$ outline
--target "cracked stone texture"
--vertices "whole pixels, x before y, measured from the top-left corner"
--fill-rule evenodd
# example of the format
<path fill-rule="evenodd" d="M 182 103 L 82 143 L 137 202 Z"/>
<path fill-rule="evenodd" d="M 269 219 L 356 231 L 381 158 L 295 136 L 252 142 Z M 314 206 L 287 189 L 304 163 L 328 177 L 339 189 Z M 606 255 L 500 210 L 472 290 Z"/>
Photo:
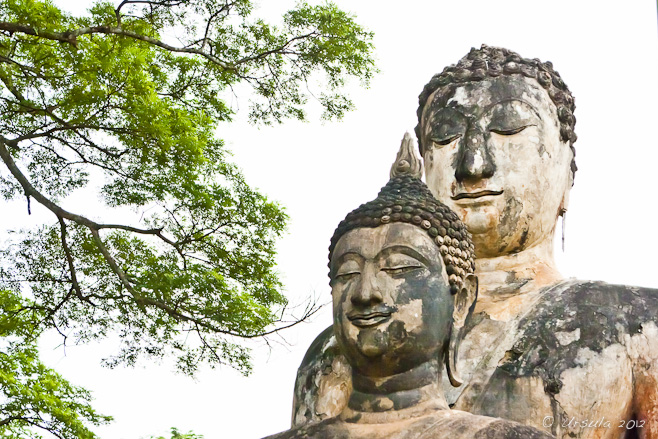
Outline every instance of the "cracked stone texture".
<path fill-rule="evenodd" d="M 593 438 L 629 438 L 626 426 L 629 420 L 643 425 L 635 430 L 639 437 L 658 438 L 658 330 L 655 311 L 658 307 L 658 290 L 597 282 L 569 280 L 545 289 L 535 304 L 526 315 L 504 322 L 492 320 L 486 313 L 475 314 L 467 324 L 461 350 L 460 365 L 465 384 L 455 389 L 445 385 L 448 400 L 454 408 L 476 414 L 509 419 L 547 431 L 558 437 Z M 315 371 L 315 384 L 330 380 L 350 388 L 349 366 L 337 349 L 324 349 L 323 360 L 324 368 L 317 367 L 316 355 L 307 355 L 298 373 L 298 379 L 308 379 L 310 369 Z M 318 412 L 315 404 L 320 386 L 301 386 L 298 380 L 295 397 L 295 425 L 302 425 L 335 416 L 347 401 L 347 393 L 333 400 L 334 411 Z M 314 343 L 317 349 L 331 345 L 332 333 L 329 327 Z M 610 422 L 610 427 L 588 425 L 603 419 Z"/>

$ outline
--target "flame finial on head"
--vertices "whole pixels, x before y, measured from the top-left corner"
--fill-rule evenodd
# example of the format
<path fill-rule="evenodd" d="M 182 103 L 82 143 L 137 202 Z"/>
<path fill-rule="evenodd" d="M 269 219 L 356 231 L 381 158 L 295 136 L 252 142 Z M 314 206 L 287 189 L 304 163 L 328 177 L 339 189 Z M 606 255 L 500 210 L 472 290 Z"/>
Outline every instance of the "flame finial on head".
<path fill-rule="evenodd" d="M 410 133 L 406 132 L 404 136 L 399 150 L 396 159 L 391 168 L 390 175 L 390 179 L 401 175 L 409 175 L 418 179 L 422 179 L 423 169 L 421 161 L 416 155 L 414 141 Z"/>

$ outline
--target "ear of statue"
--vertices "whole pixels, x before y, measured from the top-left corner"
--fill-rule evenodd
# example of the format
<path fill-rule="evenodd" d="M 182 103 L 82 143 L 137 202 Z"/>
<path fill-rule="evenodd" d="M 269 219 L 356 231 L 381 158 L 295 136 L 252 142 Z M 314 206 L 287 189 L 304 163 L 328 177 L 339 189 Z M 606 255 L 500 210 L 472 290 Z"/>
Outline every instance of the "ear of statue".
<path fill-rule="evenodd" d="M 414 141 L 410 134 L 407 131 L 404 136 L 399 150 L 396 159 L 391 168 L 390 175 L 391 178 L 401 175 L 410 175 L 421 180 L 423 172 L 423 167 L 420 158 L 416 157 Z"/>
<path fill-rule="evenodd" d="M 448 377 L 452 386 L 459 387 L 463 382 L 459 375 L 457 364 L 459 346 L 461 339 L 461 331 L 468 316 L 472 313 L 477 296 L 478 284 L 477 276 L 473 274 L 468 274 L 465 278 L 461 289 L 456 293 L 454 298 L 453 321 L 452 327 L 450 333 L 449 345 L 446 354 L 446 365 Z"/>
<path fill-rule="evenodd" d="M 572 186 L 568 186 L 565 190 L 565 192 L 563 195 L 558 211 L 558 215 L 561 216 L 565 214 L 567 210 L 569 201 L 569 195 L 571 187 Z"/>
<path fill-rule="evenodd" d="M 559 209 L 559 216 L 566 212 L 568 208 L 569 202 L 570 191 L 573 186 L 574 182 L 574 174 L 575 170 L 570 169 L 568 173 L 567 182 L 563 195 Z M 564 142 L 563 147 L 567 149 L 571 149 L 570 148 L 569 144 L 565 143 Z M 573 152 L 570 155 L 572 165 L 573 163 L 573 157 L 574 159 Z"/>
<path fill-rule="evenodd" d="M 564 253 L 565 247 L 565 231 L 566 217 L 567 209 L 569 201 L 569 195 L 571 187 L 573 184 L 573 175 L 574 174 L 570 173 L 569 182 L 562 199 L 558 212 L 558 216 L 562 218 L 561 225 L 562 223 L 562 237 L 561 235 L 562 250 Z"/>

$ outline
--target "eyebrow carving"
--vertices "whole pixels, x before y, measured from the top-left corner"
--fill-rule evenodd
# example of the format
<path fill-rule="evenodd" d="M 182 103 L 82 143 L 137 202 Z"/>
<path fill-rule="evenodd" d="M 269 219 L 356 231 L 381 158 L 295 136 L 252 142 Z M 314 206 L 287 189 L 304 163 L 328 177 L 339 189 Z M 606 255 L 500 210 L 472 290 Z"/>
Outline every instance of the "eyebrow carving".
<path fill-rule="evenodd" d="M 375 259 L 381 259 L 390 255 L 395 252 L 400 253 L 415 259 L 426 267 L 430 266 L 430 261 L 424 256 L 420 253 L 414 249 L 405 245 L 398 244 L 385 247 L 376 255 Z"/>
<path fill-rule="evenodd" d="M 436 124 L 437 121 L 441 122 L 445 122 L 449 120 L 455 121 L 456 118 L 467 119 L 473 115 L 467 115 L 461 112 L 458 108 L 448 107 L 441 107 L 435 110 L 428 118 L 427 122 L 431 124 Z M 459 123 L 464 121 L 460 120 L 456 120 Z M 432 111 L 432 109 L 428 109 L 428 111 Z"/>
<path fill-rule="evenodd" d="M 331 260 L 330 275 L 332 279 L 336 276 L 337 269 L 344 263 L 349 260 L 353 260 L 357 262 L 363 261 L 365 258 L 359 253 L 355 251 L 347 251 L 338 255 L 337 259 L 334 254 Z"/>
<path fill-rule="evenodd" d="M 484 115 L 494 108 L 495 106 L 513 102 L 519 102 L 527 105 L 530 109 L 537 117 L 541 119 L 541 117 L 537 109 L 530 103 L 520 98 L 508 98 L 497 102 L 493 103 L 486 107 L 481 114 Z"/>
<path fill-rule="evenodd" d="M 458 131 L 460 127 L 458 125 L 464 122 L 468 124 L 472 124 L 474 120 L 477 120 L 485 116 L 498 106 L 501 106 L 508 103 L 517 102 L 525 104 L 536 117 L 541 120 L 541 117 L 538 111 L 532 104 L 521 98 L 517 97 L 507 98 L 494 102 L 483 108 L 479 114 L 465 114 L 459 110 L 459 107 L 441 107 L 435 110 L 431 116 L 429 116 L 426 122 L 431 127 L 435 127 L 440 124 L 450 124 L 454 131 Z M 523 128 L 535 125 L 527 123 L 527 120 L 522 122 L 524 124 Z M 457 120 L 459 117 L 466 119 L 465 121 Z M 498 131 L 509 131 L 503 128 Z M 443 145 L 448 143 L 436 142 Z M 432 111 L 430 108 L 426 111 Z M 432 141 L 436 141 L 433 137 Z M 498 125 L 504 125 L 499 123 Z"/>

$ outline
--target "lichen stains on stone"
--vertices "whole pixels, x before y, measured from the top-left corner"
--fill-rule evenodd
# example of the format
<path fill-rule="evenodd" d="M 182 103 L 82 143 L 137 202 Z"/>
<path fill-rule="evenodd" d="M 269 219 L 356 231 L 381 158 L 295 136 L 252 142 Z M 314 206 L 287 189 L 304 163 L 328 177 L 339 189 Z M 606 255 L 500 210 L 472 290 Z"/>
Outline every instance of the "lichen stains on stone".
<path fill-rule="evenodd" d="M 576 328 L 574 331 L 566 332 L 559 331 L 555 333 L 556 337 L 561 345 L 565 346 L 571 344 L 571 343 L 580 339 L 580 328 Z"/>
<path fill-rule="evenodd" d="M 658 329 L 655 322 L 655 311 L 658 307 L 658 291 L 649 289 L 606 284 L 601 282 L 576 282 L 561 288 L 548 290 L 531 312 L 520 321 L 515 342 L 506 352 L 479 395 L 467 407 L 456 405 L 461 409 L 472 409 L 475 413 L 528 421 L 534 414 L 550 415 L 559 420 L 574 418 L 582 420 L 596 416 L 619 421 L 635 419 L 651 420 L 653 424 L 658 424 Z M 553 433 L 560 437 L 618 437 L 609 432 L 587 430 L 576 424 L 563 428 L 557 428 Z"/>

